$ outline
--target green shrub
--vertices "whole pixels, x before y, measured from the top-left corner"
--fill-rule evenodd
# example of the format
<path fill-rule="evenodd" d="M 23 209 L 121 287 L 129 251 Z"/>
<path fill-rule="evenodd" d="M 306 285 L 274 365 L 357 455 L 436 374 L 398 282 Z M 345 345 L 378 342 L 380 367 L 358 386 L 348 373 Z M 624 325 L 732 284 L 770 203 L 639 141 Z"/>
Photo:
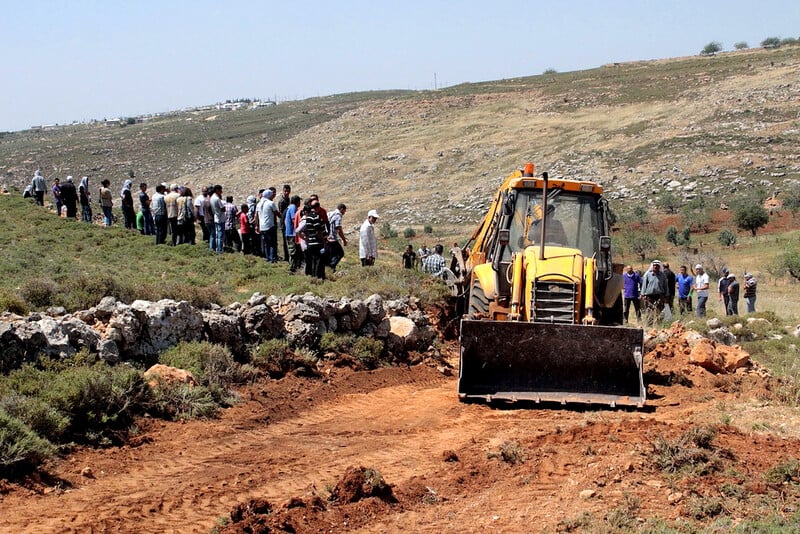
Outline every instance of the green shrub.
<path fill-rule="evenodd" d="M 98 441 L 107 444 L 111 437 L 107 431 L 126 428 L 131 422 L 134 415 L 150 404 L 152 393 L 138 370 L 124 366 L 110 367 L 102 362 L 94 365 L 69 368 L 50 377 L 46 388 L 41 391 L 41 399 L 70 419 L 68 434 L 78 440 Z"/>
<path fill-rule="evenodd" d="M 227 388 L 241 381 L 241 376 L 238 365 L 234 361 L 229 349 L 223 346 L 206 342 L 182 342 L 177 345 L 168 349 L 159 355 L 158 363 L 178 368 L 191 372 L 200 383 L 207 386 L 213 385 Z"/>
<path fill-rule="evenodd" d="M 293 352 L 290 348 L 287 341 L 283 339 L 270 339 L 260 344 L 251 355 L 251 363 L 257 367 L 266 371 L 271 377 L 276 378 L 282 377 L 291 370 L 293 359 Z"/>
<path fill-rule="evenodd" d="M 28 303 L 21 297 L 10 290 L 2 289 L 0 292 L 0 312 L 6 311 L 20 315 L 25 315 L 29 313 L 30 309 Z"/>
<path fill-rule="evenodd" d="M 53 444 L 37 435 L 32 429 L 20 420 L 8 414 L 0 408 L 0 475 L 7 476 L 17 471 L 35 468 L 55 454 L 56 450 Z"/>
<path fill-rule="evenodd" d="M 398 235 L 397 231 L 392 228 L 390 222 L 384 222 L 380 228 L 380 236 L 383 238 L 394 238 Z"/>
<path fill-rule="evenodd" d="M 405 238 L 412 238 L 416 236 L 416 232 L 413 228 L 409 227 L 408 227 L 404 229 L 403 234 Z"/>
<path fill-rule="evenodd" d="M 384 347 L 381 341 L 373 338 L 365 337 L 359 337 L 353 345 L 352 354 L 366 369 L 375 369 L 381 363 L 381 357 Z"/>
<path fill-rule="evenodd" d="M 800 483 L 800 461 L 795 458 L 789 458 L 784 460 L 783 460 L 764 473 L 764 477 L 766 481 L 772 484 L 781 484 L 787 482 Z"/>
<path fill-rule="evenodd" d="M 426 224 L 423 228 L 423 232 L 426 234 L 431 234 L 433 233 L 433 229 L 431 225 Z"/>
<path fill-rule="evenodd" d="M 724 229 L 719 232 L 717 240 L 720 244 L 725 247 L 730 247 L 736 244 L 737 240 L 737 237 L 735 233 L 728 229 Z"/>
<path fill-rule="evenodd" d="M 56 443 L 61 442 L 70 425 L 70 419 L 48 403 L 37 397 L 26 396 L 13 393 L 0 398 L 0 410 L 4 411 L 9 415 L 18 419 L 27 425 L 38 435 Z"/>
<path fill-rule="evenodd" d="M 652 442 L 653 448 L 652 461 L 657 468 L 672 473 L 682 471 L 689 471 L 698 476 L 706 475 L 720 469 L 720 459 L 713 446 L 713 441 L 716 435 L 716 430 L 712 427 L 693 427 L 676 439 L 670 440 L 660 435 Z"/>
<path fill-rule="evenodd" d="M 331 332 L 325 332 L 321 337 L 319 345 L 321 353 L 334 352 L 339 354 L 344 353 L 350 353 L 355 341 L 355 336 L 352 334 L 343 334 Z"/>
<path fill-rule="evenodd" d="M 296 371 L 303 374 L 311 376 L 317 374 L 317 369 L 316 365 L 319 359 L 315 351 L 308 348 L 302 347 L 294 350 L 293 366 Z"/>
<path fill-rule="evenodd" d="M 215 395 L 208 387 L 179 383 L 170 385 L 162 384 L 153 389 L 154 405 L 158 413 L 166 417 L 176 420 L 183 420 L 199 418 L 209 418 L 215 416 L 220 405 Z"/>
<path fill-rule="evenodd" d="M 28 305 L 33 308 L 38 309 L 46 308 L 55 304 L 55 296 L 60 293 L 60 288 L 53 280 L 38 278 L 32 278 L 23 283 L 19 290 L 20 295 Z"/>

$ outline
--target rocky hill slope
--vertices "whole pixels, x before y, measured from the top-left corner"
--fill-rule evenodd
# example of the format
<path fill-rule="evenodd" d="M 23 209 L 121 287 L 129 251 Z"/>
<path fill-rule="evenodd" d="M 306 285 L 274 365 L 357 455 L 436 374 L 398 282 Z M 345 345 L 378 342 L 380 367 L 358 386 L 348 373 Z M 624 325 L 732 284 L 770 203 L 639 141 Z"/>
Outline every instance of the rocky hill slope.
<path fill-rule="evenodd" d="M 240 199 L 257 188 L 291 183 L 301 195 L 316 191 L 325 203 L 348 202 L 355 222 L 373 207 L 396 225 L 471 223 L 480 217 L 495 187 L 510 172 L 530 160 L 552 174 L 591 179 L 604 183 L 612 197 L 654 200 L 653 194 L 667 188 L 683 196 L 705 195 L 718 198 L 755 185 L 773 191 L 800 184 L 800 158 L 794 149 L 800 137 L 797 108 L 800 100 L 800 47 L 787 47 L 775 50 L 750 50 L 713 56 L 606 65 L 590 70 L 457 86 L 435 92 L 360 93 L 293 102 L 258 110 L 185 112 L 126 126 L 87 125 L 16 133 L 0 137 L 0 169 L 9 185 L 22 185 L 38 166 L 47 174 L 104 177 L 121 184 L 130 169 L 143 181 L 177 181 L 194 186 L 219 182 Z"/>

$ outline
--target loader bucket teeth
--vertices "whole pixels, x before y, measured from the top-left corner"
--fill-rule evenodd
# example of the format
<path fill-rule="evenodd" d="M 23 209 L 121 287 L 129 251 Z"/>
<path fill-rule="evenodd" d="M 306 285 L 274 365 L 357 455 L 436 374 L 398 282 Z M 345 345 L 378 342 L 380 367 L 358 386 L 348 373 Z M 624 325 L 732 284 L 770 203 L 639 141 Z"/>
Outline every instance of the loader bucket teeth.
<path fill-rule="evenodd" d="M 642 329 L 601 326 L 565 325 L 507 321 L 464 320 L 461 324 L 461 348 L 458 390 L 461 400 L 471 399 L 515 401 L 519 400 L 594 404 L 643 406 L 645 398 L 642 370 L 643 333 Z"/>

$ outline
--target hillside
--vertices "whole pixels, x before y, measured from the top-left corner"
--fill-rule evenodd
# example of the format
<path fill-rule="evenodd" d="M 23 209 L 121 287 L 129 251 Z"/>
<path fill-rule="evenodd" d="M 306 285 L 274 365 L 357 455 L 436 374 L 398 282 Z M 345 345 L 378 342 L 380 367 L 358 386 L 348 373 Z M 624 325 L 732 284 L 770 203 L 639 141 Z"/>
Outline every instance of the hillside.
<path fill-rule="evenodd" d="M 317 192 L 327 204 L 343 201 L 351 205 L 350 222 L 357 222 L 369 208 L 379 209 L 391 223 L 406 225 L 472 223 L 481 215 L 495 186 L 509 172 L 530 159 L 552 174 L 590 178 L 605 184 L 611 197 L 653 200 L 653 193 L 668 187 L 690 197 L 697 194 L 719 198 L 754 185 L 775 191 L 799 182 L 800 162 L 797 156 L 800 47 L 788 47 L 775 50 L 750 50 L 711 56 L 606 65 L 590 70 L 455 86 L 435 92 L 379 92 L 342 95 L 286 103 L 258 110 L 185 112 L 123 127 L 99 124 L 63 127 L 45 132 L 26 131 L 0 136 L 0 169 L 8 185 L 22 186 L 38 166 L 51 175 L 108 177 L 116 188 L 132 169 L 144 181 L 178 181 L 193 185 L 221 182 L 239 199 L 260 187 L 290 183 L 300 195 Z"/>

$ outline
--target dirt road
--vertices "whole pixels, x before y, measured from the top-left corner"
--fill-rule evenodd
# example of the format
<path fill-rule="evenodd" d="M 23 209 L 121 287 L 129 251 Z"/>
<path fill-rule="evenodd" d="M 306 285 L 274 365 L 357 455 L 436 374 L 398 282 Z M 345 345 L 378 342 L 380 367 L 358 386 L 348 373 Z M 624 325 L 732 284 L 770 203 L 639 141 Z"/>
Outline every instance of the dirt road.
<path fill-rule="evenodd" d="M 745 402 L 741 391 L 730 394 L 694 381 L 694 386 L 651 386 L 650 410 L 501 409 L 478 404 L 460 404 L 455 396 L 455 379 L 427 366 L 356 373 L 334 368 L 326 381 L 292 377 L 255 386 L 244 392 L 245 399 L 217 420 L 183 423 L 143 422 L 144 431 L 130 446 L 100 450 L 83 449 L 50 467 L 59 479 L 12 489 L 0 497 L 0 532 L 208 532 L 220 517 L 227 516 L 235 506 L 253 499 L 265 499 L 279 509 L 292 497 L 327 496 L 349 466 L 376 468 L 394 488 L 397 500 L 390 504 L 376 499 L 313 513 L 307 510 L 293 520 L 297 531 L 510 532 L 551 531 L 571 517 L 603 517 L 636 497 L 638 517 L 674 518 L 686 513 L 686 501 L 720 484 L 718 476 L 681 483 L 654 469 L 649 459 L 656 436 L 678 436 L 721 402 Z M 730 426 L 721 426 L 716 439 L 722 449 L 730 450 L 741 474 L 761 473 L 785 456 L 800 456 L 798 440 L 767 435 L 746 435 Z M 86 466 L 92 470 L 93 478 L 80 475 Z M 505 459 L 501 451 L 511 448 L 513 456 Z"/>

